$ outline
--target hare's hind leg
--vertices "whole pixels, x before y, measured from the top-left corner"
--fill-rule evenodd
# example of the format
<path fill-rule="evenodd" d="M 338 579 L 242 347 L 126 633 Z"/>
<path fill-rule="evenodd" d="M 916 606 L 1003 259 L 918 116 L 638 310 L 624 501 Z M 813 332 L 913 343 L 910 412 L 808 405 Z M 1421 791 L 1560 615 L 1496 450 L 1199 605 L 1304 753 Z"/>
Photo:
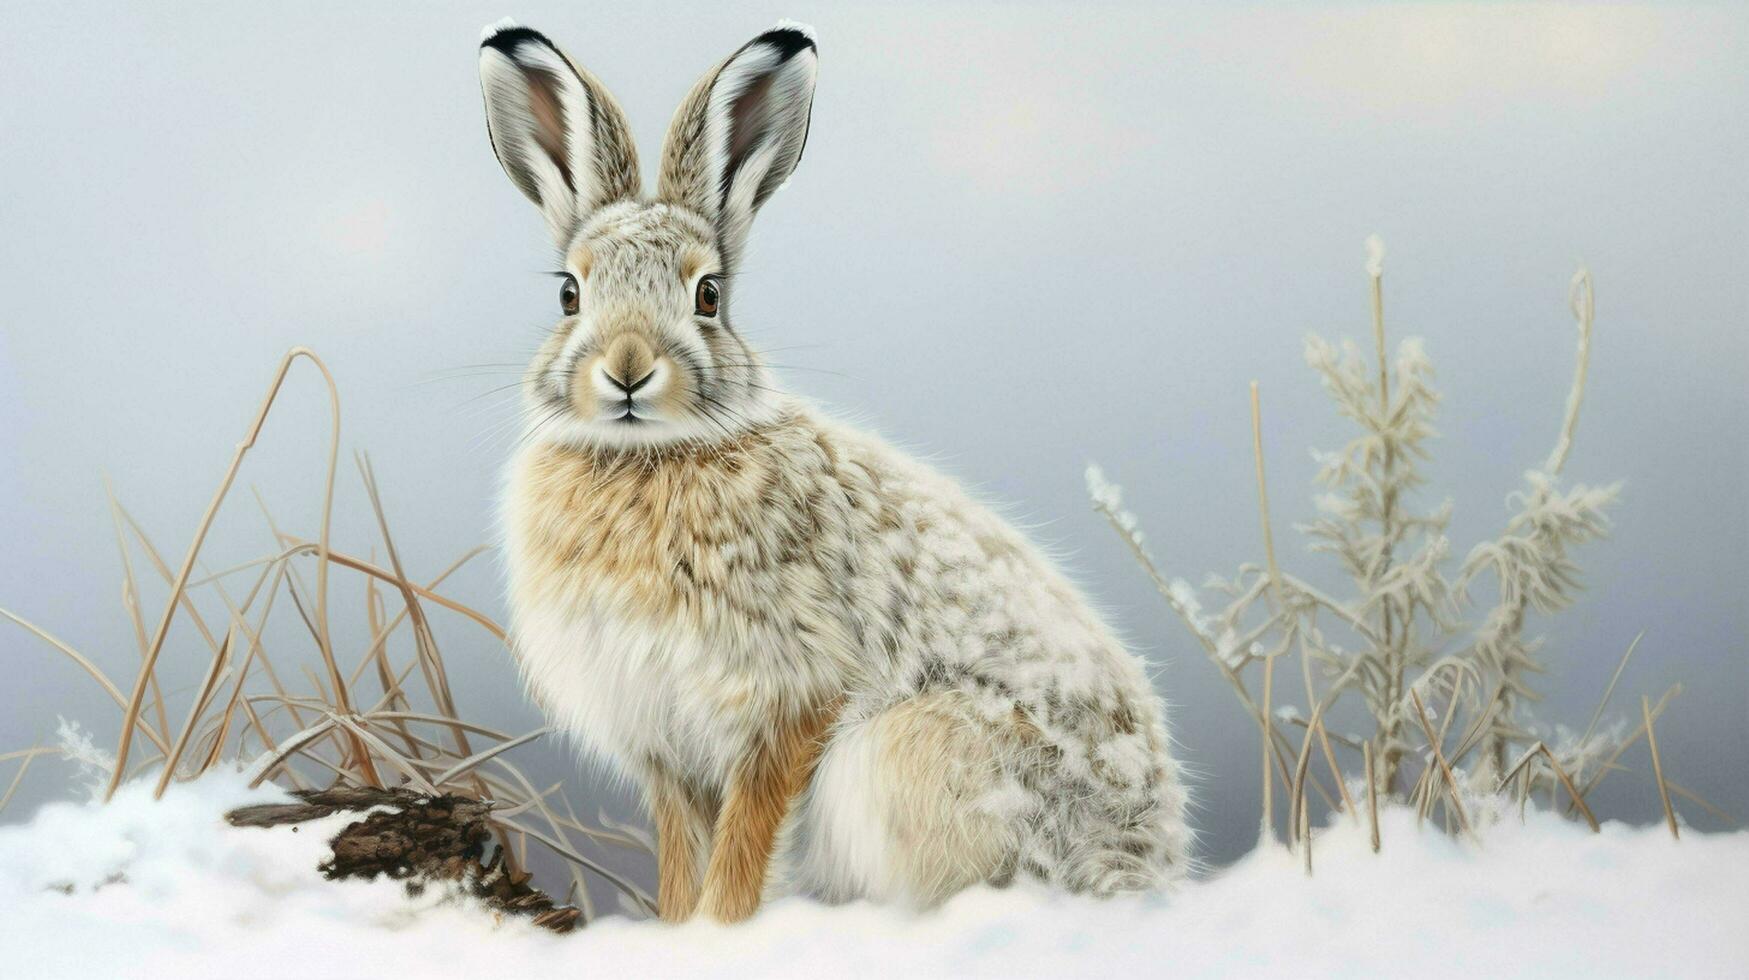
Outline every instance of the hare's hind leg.
<path fill-rule="evenodd" d="M 965 694 L 948 689 L 914 696 L 836 734 L 824 752 L 808 794 L 802 821 L 807 839 L 798 871 L 800 882 L 830 901 L 863 897 L 930 907 L 967 886 L 1001 877 L 1012 865 L 1017 842 L 1011 819 L 1003 819 L 995 804 L 1002 781 L 1000 761 L 1006 734 L 976 713 Z"/>

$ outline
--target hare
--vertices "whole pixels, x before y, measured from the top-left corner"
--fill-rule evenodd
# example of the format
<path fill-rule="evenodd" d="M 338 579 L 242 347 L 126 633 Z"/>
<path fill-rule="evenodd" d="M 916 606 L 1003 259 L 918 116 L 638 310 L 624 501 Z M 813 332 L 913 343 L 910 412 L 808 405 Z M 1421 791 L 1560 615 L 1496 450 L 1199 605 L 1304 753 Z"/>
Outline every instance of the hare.
<path fill-rule="evenodd" d="M 1187 868 L 1186 797 L 1160 703 L 1144 671 L 1062 573 L 1016 530 L 944 475 L 779 389 L 731 316 L 752 217 L 791 176 L 806 143 L 818 62 L 813 32 L 788 22 L 759 35 L 707 72 L 684 100 L 667 131 L 654 197 L 644 197 L 631 131 L 613 96 L 541 34 L 508 22 L 487 29 L 479 56 L 490 142 L 505 172 L 543 214 L 562 261 L 559 321 L 523 377 L 526 431 L 509 469 L 503 509 L 514 652 L 530 695 L 559 726 L 640 786 L 658 836 L 658 910 L 665 919 L 745 920 L 769 896 L 796 890 L 834 901 L 862 898 L 930 907 L 966 886 L 1028 878 L 1096 896 L 1168 884 Z"/>

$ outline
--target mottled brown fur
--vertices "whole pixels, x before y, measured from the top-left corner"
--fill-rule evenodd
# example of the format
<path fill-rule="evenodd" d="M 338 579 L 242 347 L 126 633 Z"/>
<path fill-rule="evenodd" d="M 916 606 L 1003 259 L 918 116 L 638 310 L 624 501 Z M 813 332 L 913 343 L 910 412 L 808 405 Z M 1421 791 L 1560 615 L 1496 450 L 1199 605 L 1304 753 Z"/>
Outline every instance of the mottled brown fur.
<path fill-rule="evenodd" d="M 718 546 L 737 537 L 734 520 L 760 510 L 761 498 L 777 490 L 778 464 L 763 433 L 748 433 L 733 442 L 693 451 L 645 453 L 550 446 L 528 458 L 528 485 L 546 522 L 542 535 L 528 537 L 525 559 L 541 571 L 532 577 L 551 598 L 584 594 L 602 582 L 620 583 L 643 612 L 666 617 L 693 605 L 698 593 L 730 578 Z"/>

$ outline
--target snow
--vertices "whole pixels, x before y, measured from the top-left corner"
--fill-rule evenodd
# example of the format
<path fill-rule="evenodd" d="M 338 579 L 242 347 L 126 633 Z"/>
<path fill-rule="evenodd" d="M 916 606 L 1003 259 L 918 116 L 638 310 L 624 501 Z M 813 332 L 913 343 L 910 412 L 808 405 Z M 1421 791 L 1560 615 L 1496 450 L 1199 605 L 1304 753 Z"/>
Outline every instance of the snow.
<path fill-rule="evenodd" d="M 1170 895 L 1100 902 L 1023 888 L 971 891 L 928 914 L 861 905 L 830 908 L 800 899 L 782 900 L 740 928 L 698 923 L 678 927 L 613 918 L 561 938 L 434 894 L 413 901 L 393 882 L 324 882 L 313 870 L 345 816 L 305 825 L 302 831 L 230 828 L 219 817 L 229 807 L 281 798 L 278 789 L 248 790 L 240 774 L 218 774 L 176 787 L 155 803 L 147 783 L 125 785 L 112 804 L 57 802 L 26 823 L 0 827 L 0 939 L 7 975 L 23 977 L 382 976 L 418 969 L 431 976 L 660 976 L 692 974 L 798 976 L 1265 976 L 1749 976 L 1749 939 L 1742 928 L 1749 901 L 1749 833 L 1689 835 L 1675 843 L 1663 829 L 1607 824 L 1600 835 L 1549 815 L 1509 816 L 1485 831 L 1481 845 L 1453 841 L 1394 808 L 1383 813 L 1383 852 L 1371 854 L 1363 831 L 1344 822 L 1316 838 L 1314 877 L 1306 878 L 1296 857 L 1269 848 Z"/>

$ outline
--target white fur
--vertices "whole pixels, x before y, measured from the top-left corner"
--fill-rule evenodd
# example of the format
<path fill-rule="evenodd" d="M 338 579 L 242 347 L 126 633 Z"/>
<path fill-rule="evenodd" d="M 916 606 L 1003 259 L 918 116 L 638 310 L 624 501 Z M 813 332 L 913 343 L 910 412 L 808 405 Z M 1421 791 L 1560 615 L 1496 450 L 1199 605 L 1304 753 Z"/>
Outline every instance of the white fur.
<path fill-rule="evenodd" d="M 864 724 L 841 734 L 827 747 L 810 789 L 805 812 L 810 848 L 804 860 L 796 861 L 791 874 L 807 889 L 835 901 L 862 896 L 889 902 L 902 894 L 905 885 L 893 858 L 893 843 L 887 821 L 889 805 L 878 756 L 881 749 L 874 729 Z"/>
<path fill-rule="evenodd" d="M 618 612 L 616 599 L 606 594 L 582 608 L 535 608 L 517 616 L 519 659 L 526 684 L 554 721 L 603 758 L 619 760 L 660 759 L 678 761 L 687 772 L 722 774 L 734 765 L 733 749 L 748 726 L 764 719 L 747 717 L 731 704 L 736 689 L 716 674 L 704 640 L 671 623 L 650 622 Z"/>

